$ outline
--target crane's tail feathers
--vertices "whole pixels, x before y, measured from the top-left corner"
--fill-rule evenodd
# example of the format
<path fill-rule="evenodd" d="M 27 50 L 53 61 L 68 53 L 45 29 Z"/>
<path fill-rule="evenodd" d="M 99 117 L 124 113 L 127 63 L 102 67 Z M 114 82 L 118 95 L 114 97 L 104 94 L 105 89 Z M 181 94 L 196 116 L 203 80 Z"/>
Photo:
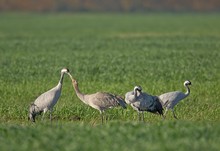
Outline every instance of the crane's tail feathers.
<path fill-rule="evenodd" d="M 128 108 L 126 106 L 126 103 L 124 99 L 122 98 L 124 97 L 118 96 L 117 95 L 118 101 L 117 99 L 118 104 L 124 108 L 124 109 Z"/>
<path fill-rule="evenodd" d="M 159 115 L 164 116 L 163 112 L 163 108 L 160 110 L 158 110 Z"/>
<path fill-rule="evenodd" d="M 163 107 L 164 103 L 158 96 L 155 97 L 157 97 L 159 102 L 160 102 Z"/>
<path fill-rule="evenodd" d="M 157 103 L 157 112 L 160 113 L 158 114 L 163 116 L 163 110 L 164 110 L 161 102 L 159 97 L 155 96 L 155 100 Z"/>
<path fill-rule="evenodd" d="M 33 103 L 31 103 L 29 109 L 29 115 L 28 120 L 32 120 L 30 121 L 35 122 L 35 118 L 37 114 L 41 113 L 43 111 L 40 111 L 38 107 Z"/>
<path fill-rule="evenodd" d="M 33 103 L 31 103 L 29 109 L 29 115 L 28 120 L 33 121 L 31 122 L 35 122 L 35 106 L 37 106 Z"/>
<path fill-rule="evenodd" d="M 167 107 L 169 103 L 169 100 L 165 101 L 167 102 L 164 102 L 163 107 Z"/>

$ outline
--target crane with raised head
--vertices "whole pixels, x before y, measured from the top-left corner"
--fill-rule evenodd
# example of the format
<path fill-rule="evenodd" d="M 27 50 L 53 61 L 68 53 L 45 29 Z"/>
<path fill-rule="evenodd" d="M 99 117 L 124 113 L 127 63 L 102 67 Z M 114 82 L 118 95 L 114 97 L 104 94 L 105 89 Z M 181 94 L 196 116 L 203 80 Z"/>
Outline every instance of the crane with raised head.
<path fill-rule="evenodd" d="M 45 114 L 49 109 L 50 113 L 50 121 L 52 121 L 52 111 L 54 106 L 57 102 L 60 97 L 61 93 L 63 80 L 64 76 L 65 73 L 69 75 L 70 77 L 69 69 L 65 68 L 64 67 L 61 71 L 61 74 L 60 79 L 58 83 L 55 87 L 51 89 L 46 92 L 45 92 L 39 96 L 37 98 L 34 102 L 30 104 L 29 111 L 29 120 L 32 120 L 30 121 L 35 122 L 35 119 L 36 115 L 43 113 L 42 119 L 43 119 Z"/>
<path fill-rule="evenodd" d="M 185 98 L 190 94 L 190 90 L 189 85 L 191 85 L 191 82 L 188 80 L 187 79 L 184 83 L 185 88 L 186 86 L 187 91 L 185 93 L 180 91 L 177 91 L 165 93 L 160 95 L 159 97 L 160 101 L 165 109 L 165 114 L 163 115 L 167 115 L 166 114 L 169 109 L 172 110 L 173 116 L 173 117 L 177 119 L 176 114 L 175 116 L 174 108 L 179 102 Z"/>

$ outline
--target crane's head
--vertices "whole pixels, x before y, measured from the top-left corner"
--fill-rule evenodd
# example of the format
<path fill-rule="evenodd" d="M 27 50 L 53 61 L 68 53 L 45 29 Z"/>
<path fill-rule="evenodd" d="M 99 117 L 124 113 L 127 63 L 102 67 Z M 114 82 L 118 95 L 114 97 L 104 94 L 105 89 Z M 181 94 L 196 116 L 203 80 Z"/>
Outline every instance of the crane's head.
<path fill-rule="evenodd" d="M 29 108 L 29 115 L 28 120 L 32 120 L 30 121 L 35 122 L 36 112 L 36 105 L 33 103 L 32 102 Z"/>
<path fill-rule="evenodd" d="M 73 79 L 72 74 L 71 76 L 70 72 L 68 68 L 63 68 L 61 71 L 61 73 L 65 73 L 69 75 L 71 79 Z"/>
<path fill-rule="evenodd" d="M 188 80 L 187 79 L 184 83 L 184 86 L 189 85 L 191 85 L 191 82 Z"/>
<path fill-rule="evenodd" d="M 63 68 L 61 71 L 61 73 L 69 73 L 69 69 L 67 68 Z"/>
<path fill-rule="evenodd" d="M 141 92 L 142 91 L 142 87 L 140 86 L 135 86 L 134 89 L 134 91 L 138 91 Z"/>

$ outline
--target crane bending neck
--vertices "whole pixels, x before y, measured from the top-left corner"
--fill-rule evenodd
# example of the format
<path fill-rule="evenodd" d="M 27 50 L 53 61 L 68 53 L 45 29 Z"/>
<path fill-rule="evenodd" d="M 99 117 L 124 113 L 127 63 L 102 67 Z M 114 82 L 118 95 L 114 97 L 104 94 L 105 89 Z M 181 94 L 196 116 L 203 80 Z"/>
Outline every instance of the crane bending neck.
<path fill-rule="evenodd" d="M 82 91 L 79 90 L 78 84 L 74 83 L 73 86 L 76 93 L 79 99 L 85 103 L 86 104 L 88 104 L 84 98 L 84 94 L 80 92 Z"/>
<path fill-rule="evenodd" d="M 188 85 L 185 85 L 185 86 L 187 90 L 188 91 L 185 93 L 187 97 L 190 93 L 190 89 Z"/>
<path fill-rule="evenodd" d="M 136 99 L 137 95 L 138 95 L 142 94 L 140 93 L 142 92 L 135 89 L 134 92 L 134 96 Z"/>
<path fill-rule="evenodd" d="M 137 95 L 137 91 L 138 90 L 134 89 L 134 96 L 136 99 Z"/>

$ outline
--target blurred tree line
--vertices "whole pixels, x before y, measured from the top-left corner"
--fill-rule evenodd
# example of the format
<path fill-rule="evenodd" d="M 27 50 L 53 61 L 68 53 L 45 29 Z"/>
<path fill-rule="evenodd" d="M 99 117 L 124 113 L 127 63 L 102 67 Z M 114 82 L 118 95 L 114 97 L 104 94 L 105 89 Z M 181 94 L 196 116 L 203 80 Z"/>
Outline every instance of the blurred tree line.
<path fill-rule="evenodd" d="M 124 11 L 128 12 L 133 11 L 156 11 L 154 10 L 161 11 L 220 11 L 220 0 L 0 0 L 0 11 L 8 11 L 12 10 L 19 11 L 19 10 L 26 11 L 40 11 L 38 12 L 45 11 Z"/>

